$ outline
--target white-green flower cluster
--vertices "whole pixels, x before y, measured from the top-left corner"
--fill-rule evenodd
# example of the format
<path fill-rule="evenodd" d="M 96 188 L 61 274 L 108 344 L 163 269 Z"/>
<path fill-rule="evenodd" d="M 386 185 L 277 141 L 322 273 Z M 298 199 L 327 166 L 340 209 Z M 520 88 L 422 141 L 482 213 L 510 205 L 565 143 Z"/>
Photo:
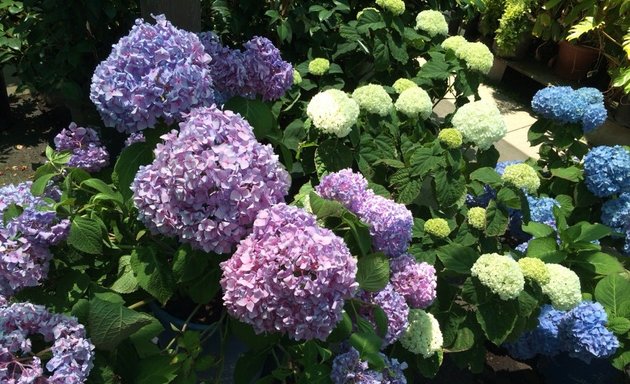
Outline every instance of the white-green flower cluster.
<path fill-rule="evenodd" d="M 582 301 L 580 280 L 576 273 L 569 269 L 559 264 L 547 264 L 550 277 L 549 282 L 541 287 L 544 294 L 548 296 L 553 306 L 559 310 L 569 310 L 575 307 Z"/>
<path fill-rule="evenodd" d="M 394 15 L 401 15 L 405 10 L 405 4 L 403 0 L 376 0 L 376 4 L 382 8 L 388 11 Z"/>
<path fill-rule="evenodd" d="M 448 24 L 445 19 L 442 13 L 438 11 L 432 10 L 426 10 L 419 13 L 416 18 L 416 25 L 415 30 L 421 30 L 427 32 L 429 36 L 434 37 L 438 35 L 448 35 Z"/>
<path fill-rule="evenodd" d="M 457 48 L 455 52 L 457 56 L 465 61 L 469 69 L 480 72 L 483 74 L 487 74 L 492 67 L 494 61 L 494 57 L 489 48 L 483 42 L 467 42 Z"/>
<path fill-rule="evenodd" d="M 312 75 L 320 76 L 324 75 L 328 71 L 330 67 L 330 61 L 324 58 L 316 58 L 312 60 L 311 60 L 308 65 L 308 69 L 309 73 L 314 74 Z"/>
<path fill-rule="evenodd" d="M 537 258 L 525 257 L 518 260 L 518 263 L 522 270 L 523 274 L 526 279 L 531 280 L 537 283 L 542 286 L 550 282 L 550 274 L 546 264 L 541 260 Z"/>
<path fill-rule="evenodd" d="M 410 309 L 408 317 L 409 326 L 406 331 L 399 339 L 403 347 L 414 354 L 421 354 L 426 359 L 442 349 L 443 345 L 443 337 L 437 319 L 431 314 L 419 309 Z"/>
<path fill-rule="evenodd" d="M 502 300 L 516 299 L 524 289 L 524 277 L 518 263 L 510 257 L 493 253 L 481 255 L 474 264 L 471 270 L 471 275 L 478 278 L 480 282 L 494 293 L 500 296 Z"/>
<path fill-rule="evenodd" d="M 312 121 L 314 126 L 323 132 L 333 134 L 339 137 L 344 137 L 348 135 L 356 122 L 359 114 L 359 105 L 344 92 L 336 89 L 329 89 L 319 93 L 312 98 L 307 107 L 307 115 Z"/>
<path fill-rule="evenodd" d="M 453 149 L 459 148 L 463 142 L 463 138 L 461 133 L 457 130 L 453 128 L 445 128 L 440 131 L 438 135 L 438 140 L 442 143 L 448 148 Z"/>
<path fill-rule="evenodd" d="M 398 78 L 400 79 L 396 80 L 392 86 L 396 92 L 396 93 L 401 94 L 404 90 L 415 87 L 419 86 L 413 81 L 409 79 L 403 78 Z"/>
<path fill-rule="evenodd" d="M 424 225 L 424 231 L 429 234 L 436 237 L 441 238 L 446 238 L 450 234 L 451 230 L 448 223 L 445 219 L 441 218 L 431 218 L 426 221 Z"/>
<path fill-rule="evenodd" d="M 473 207 L 468 210 L 467 215 L 467 221 L 469 225 L 476 229 L 480 230 L 484 230 L 486 227 L 486 209 L 481 207 Z"/>
<path fill-rule="evenodd" d="M 351 97 L 359 104 L 359 108 L 369 113 L 376 114 L 380 116 L 387 116 L 393 108 L 392 100 L 388 93 L 382 86 L 374 84 L 370 84 L 356 88 Z"/>
<path fill-rule="evenodd" d="M 463 45 L 467 44 L 468 42 L 464 37 L 459 35 L 454 35 L 456 36 L 451 36 L 446 38 L 441 44 L 442 48 L 446 50 L 450 49 L 451 50 L 452 50 L 457 54 L 458 49 Z"/>
<path fill-rule="evenodd" d="M 419 87 L 411 87 L 401 92 L 395 103 L 396 110 L 411 118 L 416 118 L 427 119 L 431 114 L 433 106 L 428 93 Z"/>
<path fill-rule="evenodd" d="M 537 173 L 530 165 L 523 163 L 516 164 L 513 164 L 506 167 L 502 176 L 502 180 L 506 183 L 526 191 L 531 194 L 536 192 L 540 186 L 540 179 Z"/>
<path fill-rule="evenodd" d="M 451 120 L 454 127 L 461 132 L 465 141 L 471 142 L 480 149 L 485 150 L 489 149 L 493 144 L 505 136 L 507 129 L 506 125 L 502 118 L 501 114 L 495 104 L 481 100 L 466 104 L 458 109 Z"/>
<path fill-rule="evenodd" d="M 295 69 L 293 71 L 293 84 L 296 85 L 300 84 L 302 82 L 302 78 L 299 72 Z"/>

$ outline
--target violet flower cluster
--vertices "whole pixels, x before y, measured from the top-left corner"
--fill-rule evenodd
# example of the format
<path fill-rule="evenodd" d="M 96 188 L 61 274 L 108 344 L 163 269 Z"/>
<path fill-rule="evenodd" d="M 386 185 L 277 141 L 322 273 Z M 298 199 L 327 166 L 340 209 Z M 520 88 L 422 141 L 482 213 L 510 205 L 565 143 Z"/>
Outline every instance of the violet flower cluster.
<path fill-rule="evenodd" d="M 598 146 L 591 149 L 585 156 L 583 160 L 584 172 L 585 180 L 587 188 L 595 195 L 601 197 L 607 197 L 622 192 L 630 192 L 630 151 L 620 145 L 614 146 Z"/>
<path fill-rule="evenodd" d="M 39 285 L 46 277 L 48 273 L 49 265 L 52 256 L 48 248 L 37 243 L 26 237 L 17 236 L 12 234 L 10 230 L 3 228 L 0 231 L 0 295 L 11 296 L 16 292 L 26 287 L 31 287 Z"/>
<path fill-rule="evenodd" d="M 263 145 L 256 140 L 251 126 L 241 116 L 228 111 L 222 111 L 212 107 L 194 109 L 180 125 L 180 131 L 173 131 L 163 136 L 164 142 L 155 148 L 155 159 L 152 164 L 140 168 L 131 186 L 134 203 L 139 212 L 139 219 L 152 231 L 168 236 L 177 236 L 180 240 L 206 252 L 229 253 L 237 243 L 249 233 L 257 212 L 282 201 L 287 193 L 290 184 L 289 175 L 279 162 L 270 145 Z"/>
<path fill-rule="evenodd" d="M 411 240 L 411 229 L 413 225 L 413 218 L 411 212 L 403 205 L 376 194 L 371 190 L 367 188 L 367 184 L 362 177 L 347 169 L 323 177 L 320 184 L 316 187 L 316 191 L 321 197 L 337 200 L 358 216 L 360 220 L 368 225 L 374 248 L 391 257 L 397 257 L 403 254 L 407 249 Z"/>
<path fill-rule="evenodd" d="M 250 98 L 261 95 L 263 100 L 274 100 L 280 98 L 293 84 L 293 67 L 281 58 L 280 52 L 269 39 L 256 36 L 244 44 L 244 51 L 223 46 L 215 32 L 203 32 L 198 35 L 206 51 L 213 59 L 209 64 L 215 87 L 217 100 L 226 101 L 234 96 L 240 96 Z"/>
<path fill-rule="evenodd" d="M 539 324 L 537 328 L 522 335 L 516 342 L 506 345 L 509 352 L 515 357 L 525 359 L 531 358 L 538 354 L 552 356 L 562 352 L 567 352 L 571 356 L 579 359 L 588 363 L 594 358 L 606 358 L 612 356 L 620 345 L 616 336 L 609 330 L 605 326 L 607 322 L 607 315 L 603 307 L 597 302 L 584 301 L 569 311 L 559 311 L 548 305 L 544 306 L 539 317 Z"/>
<path fill-rule="evenodd" d="M 404 296 L 397 292 L 391 284 L 387 284 L 381 291 L 375 293 L 364 291 L 358 292 L 358 297 L 366 303 L 379 306 L 384 312 L 387 318 L 388 326 L 387 332 L 384 339 L 384 343 L 383 347 L 393 343 L 401 337 L 408 327 L 409 323 L 408 324 L 409 307 L 406 302 Z M 366 306 L 362 308 L 362 314 L 374 325 L 376 324 L 372 309 Z"/>
<path fill-rule="evenodd" d="M 362 361 L 358 351 L 352 347 L 347 352 L 337 355 L 334 359 L 332 364 L 331 379 L 334 384 L 406 384 L 407 382 L 403 372 L 408 366 L 405 362 L 400 363 L 396 358 L 389 358 L 382 353 L 381 356 L 385 362 L 385 367 L 381 372 L 370 369 L 367 361 Z"/>
<path fill-rule="evenodd" d="M 582 88 L 575 90 L 567 86 L 551 86 L 538 91 L 534 96 L 531 103 L 533 111 L 547 118 L 563 123 L 581 123 L 584 134 L 594 130 L 600 126 L 606 121 L 607 113 L 603 101 L 603 96 L 600 91 L 594 88 Z"/>
<path fill-rule="evenodd" d="M 205 51 L 199 39 L 195 34 L 175 28 L 162 14 L 154 17 L 156 21 L 155 25 L 144 23 L 142 19 L 138 19 L 128 35 L 122 38 L 114 45 L 109 57 L 98 65 L 92 78 L 90 97 L 100 114 L 106 126 L 115 127 L 121 132 L 131 133 L 153 127 L 159 119 L 163 119 L 168 123 L 181 120 L 182 114 L 188 112 L 195 107 L 211 105 L 214 101 L 213 84 L 209 65 L 211 58 Z"/>
<path fill-rule="evenodd" d="M 280 332 L 295 340 L 326 339 L 341 318 L 344 302 L 353 296 L 358 286 L 356 282 L 357 264 L 343 240 L 328 229 L 319 227 L 314 216 L 299 208 L 281 203 L 259 211 L 253 226 L 253 232 L 241 241 L 232 257 L 220 265 L 223 273 L 220 283 L 223 290 L 223 301 L 230 315 L 252 326 L 257 333 L 268 332 Z"/>
<path fill-rule="evenodd" d="M 85 382 L 93 366 L 94 354 L 94 347 L 86 336 L 85 328 L 75 318 L 48 312 L 43 306 L 26 303 L 17 303 L 0 307 L 0 383 L 43 383 L 56 384 L 79 383 Z M 36 354 L 41 351 L 32 351 L 32 342 L 30 338 L 34 335 L 40 335 L 46 343 L 51 343 L 52 358 L 44 365 L 40 358 Z"/>
<path fill-rule="evenodd" d="M 72 155 L 67 165 L 73 167 L 81 168 L 89 172 L 97 172 L 109 164 L 109 154 L 107 150 L 101 143 L 97 133 L 94 129 L 79 127 L 73 122 L 67 129 L 63 129 L 54 139 L 55 149 L 58 151 L 70 151 Z"/>
<path fill-rule="evenodd" d="M 406 254 L 390 261 L 390 269 L 391 273 L 390 280 L 391 284 L 395 291 L 404 297 L 411 308 L 426 308 L 433 302 L 436 297 L 437 276 L 435 268 L 431 265 L 425 262 L 418 263 L 414 258 Z"/>

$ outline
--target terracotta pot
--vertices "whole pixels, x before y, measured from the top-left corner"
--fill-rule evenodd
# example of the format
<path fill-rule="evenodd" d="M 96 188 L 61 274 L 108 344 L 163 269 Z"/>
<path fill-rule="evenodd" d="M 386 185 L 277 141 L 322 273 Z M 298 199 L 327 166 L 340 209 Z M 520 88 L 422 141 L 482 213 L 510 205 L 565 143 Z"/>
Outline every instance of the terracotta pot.
<path fill-rule="evenodd" d="M 554 73 L 559 76 L 567 80 L 577 81 L 585 77 L 588 72 L 594 67 L 600 54 L 599 51 L 591 47 L 571 44 L 563 40 L 558 44 L 559 50 L 557 58 L 554 65 Z"/>

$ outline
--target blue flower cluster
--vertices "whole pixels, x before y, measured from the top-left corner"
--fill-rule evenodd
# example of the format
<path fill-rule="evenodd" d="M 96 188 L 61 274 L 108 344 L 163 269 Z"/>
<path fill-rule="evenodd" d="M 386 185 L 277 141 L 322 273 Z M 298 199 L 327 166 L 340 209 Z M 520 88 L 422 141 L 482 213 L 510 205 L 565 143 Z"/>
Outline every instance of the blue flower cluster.
<path fill-rule="evenodd" d="M 551 86 L 538 91 L 534 96 L 531 103 L 533 111 L 547 118 L 563 123 L 581 123 L 584 133 L 590 132 L 602 125 L 608 116 L 603 101 L 603 96 L 599 90 L 587 87 L 574 90 L 570 87 L 566 86 Z"/>
<path fill-rule="evenodd" d="M 598 146 L 591 149 L 584 157 L 584 171 L 586 186 L 595 195 L 601 197 L 606 197 L 621 192 L 630 191 L 630 151 L 620 145 L 614 146 Z"/>
<path fill-rule="evenodd" d="M 530 219 L 534 222 L 546 224 L 556 229 L 556 223 L 555 218 L 553 214 L 553 207 L 555 206 L 559 207 L 560 203 L 556 200 L 552 198 L 546 197 L 542 197 L 538 198 L 530 195 L 526 195 L 528 203 L 530 214 Z"/>
<path fill-rule="evenodd" d="M 604 358 L 612 356 L 619 346 L 619 342 L 615 335 L 605 327 L 607 320 L 607 315 L 600 303 L 585 301 L 567 312 L 555 310 L 552 306 L 548 305 L 543 307 L 539 316 L 539 323 L 536 329 L 525 333 L 516 341 L 505 345 L 511 355 L 517 358 L 524 359 L 532 358 L 537 354 L 552 356 L 562 352 L 568 352 L 570 356 L 580 359 L 588 363 L 594 358 Z"/>
<path fill-rule="evenodd" d="M 404 375 L 403 370 L 407 368 L 406 362 L 401 363 L 395 358 L 389 358 L 382 354 L 381 355 L 385 362 L 385 368 L 381 371 L 376 371 L 369 368 L 367 361 L 362 361 L 358 351 L 351 346 L 349 351 L 338 355 L 334 359 L 332 364 L 331 379 L 334 384 L 406 384 L 407 381 Z"/>
<path fill-rule="evenodd" d="M 602 206 L 601 222 L 618 232 L 624 232 L 628 219 L 630 216 L 630 192 L 619 194 L 618 198 L 606 201 Z"/>

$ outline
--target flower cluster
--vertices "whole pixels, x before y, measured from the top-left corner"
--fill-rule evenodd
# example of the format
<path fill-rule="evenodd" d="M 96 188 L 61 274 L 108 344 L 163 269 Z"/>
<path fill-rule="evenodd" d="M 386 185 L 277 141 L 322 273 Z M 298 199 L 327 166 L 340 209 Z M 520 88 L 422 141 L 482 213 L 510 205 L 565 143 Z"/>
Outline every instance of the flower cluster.
<path fill-rule="evenodd" d="M 618 232 L 623 232 L 627 222 L 628 218 L 630 218 L 630 192 L 619 194 L 619 198 L 607 200 L 602 206 L 601 222 Z"/>
<path fill-rule="evenodd" d="M 396 110 L 411 118 L 419 118 L 423 120 L 428 118 L 431 115 L 433 106 L 431 99 L 426 91 L 417 86 L 408 88 L 402 91 L 395 103 Z"/>
<path fill-rule="evenodd" d="M 212 59 L 209 64 L 210 71 L 215 89 L 215 98 L 219 101 L 225 101 L 236 95 L 249 96 L 245 94 L 245 85 L 247 81 L 248 74 L 245 68 L 244 57 L 243 52 L 237 49 L 231 49 L 222 45 L 218 36 L 213 32 L 202 32 L 197 35 L 204 47 L 206 53 L 210 55 Z"/>
<path fill-rule="evenodd" d="M 142 132 L 135 132 L 131 134 L 130 134 L 125 141 L 124 144 L 125 147 L 128 147 L 136 143 L 141 143 L 146 142 L 146 138 Z"/>
<path fill-rule="evenodd" d="M 344 92 L 336 89 L 328 89 L 328 90 L 320 92 L 312 98 L 308 104 L 306 112 L 309 118 L 313 121 L 313 125 L 322 132 L 332 134 L 338 137 L 345 137 L 351 132 L 352 126 L 356 123 L 360 110 L 359 105 Z"/>
<path fill-rule="evenodd" d="M 221 264 L 223 275 L 220 281 L 223 292 L 223 301 L 230 315 L 246 323 L 251 324 L 256 332 L 277 332 L 284 333 L 294 340 L 306 340 L 316 338 L 324 341 L 340 319 L 345 299 L 352 297 L 358 285 L 355 280 L 357 269 L 356 261 L 341 238 L 337 237 L 332 231 L 318 226 L 314 216 L 296 207 L 281 203 L 259 211 L 253 226 L 253 232 L 241 241 L 232 257 Z"/>
<path fill-rule="evenodd" d="M 558 354 L 561 349 L 560 341 L 558 337 L 558 327 L 564 317 L 565 312 L 555 309 L 550 305 L 544 305 L 541 310 L 538 320 L 538 326 L 534 330 L 523 333 L 516 341 L 505 345 L 511 355 L 520 359 L 529 359 L 539 354 L 550 356 Z"/>
<path fill-rule="evenodd" d="M 20 383 L 43 382 L 52 384 L 83 383 L 87 378 L 93 366 L 94 354 L 94 347 L 86 337 L 85 328 L 74 318 L 59 314 L 51 314 L 42 306 L 25 303 L 18 303 L 0 307 L 0 383 Z M 41 335 L 46 343 L 52 342 L 52 357 L 43 368 L 41 360 L 31 350 L 32 346 L 31 335 Z M 33 356 L 27 359 L 20 357 L 26 355 Z"/>
<path fill-rule="evenodd" d="M 541 259 L 529 257 L 525 257 L 518 260 L 518 263 L 525 278 L 533 281 L 537 283 L 542 286 L 550 282 L 550 273 L 545 263 Z"/>
<path fill-rule="evenodd" d="M 4 228 L 0 230 L 0 295 L 10 296 L 24 287 L 31 287 L 39 285 L 46 277 L 48 273 L 49 263 L 52 257 L 48 248 L 32 241 L 27 237 L 13 236 L 10 230 Z"/>
<path fill-rule="evenodd" d="M 490 254 L 484 254 L 479 257 L 471 269 L 471 275 L 478 278 L 480 282 L 494 293 L 500 296 L 501 300 L 509 300 L 518 297 L 524 288 L 524 277 L 518 263 L 510 257 L 494 253 Z"/>
<path fill-rule="evenodd" d="M 322 197 L 331 200 L 338 201 L 350 210 L 356 212 L 362 202 L 362 198 L 368 189 L 368 182 L 362 174 L 353 172 L 351 169 L 344 169 L 337 172 L 331 173 L 322 177 L 319 184 L 315 190 Z"/>
<path fill-rule="evenodd" d="M 428 313 L 421 309 L 412 309 L 409 314 L 409 327 L 400 339 L 402 346 L 409 351 L 415 354 L 421 354 L 424 358 L 428 358 L 443 348 L 443 337 L 437 319 L 430 313 Z"/>
<path fill-rule="evenodd" d="M 372 114 L 375 114 L 381 116 L 388 116 L 393 107 L 391 98 L 387 92 L 382 86 L 374 84 L 370 84 L 356 88 L 351 97 L 358 103 L 360 109 Z"/>
<path fill-rule="evenodd" d="M 398 340 L 408 327 L 409 323 L 408 324 L 409 307 L 406 302 L 404 297 L 394 289 L 392 283 L 385 285 L 385 288 L 376 293 L 361 291 L 358 296 L 365 302 L 371 305 L 377 305 L 383 310 L 387 318 L 388 326 L 387 332 L 384 338 L 384 344 L 387 345 L 391 344 Z M 371 308 L 364 308 L 362 312 L 374 325 L 375 322 Z"/>
<path fill-rule="evenodd" d="M 104 61 L 97 66 L 92 79 L 90 98 L 99 112 L 106 126 L 115 127 L 121 132 L 131 133 L 153 127 L 160 118 L 169 123 L 180 120 L 183 113 L 189 112 L 194 107 L 212 105 L 214 98 L 213 83 L 208 65 L 211 59 L 196 35 L 176 28 L 162 15 L 157 15 L 155 25 L 144 23 L 142 19 L 138 19 L 128 35 L 115 44 L 111 53 Z"/>
<path fill-rule="evenodd" d="M 457 129 L 451 128 L 445 128 L 440 131 L 438 135 L 438 140 L 448 148 L 451 149 L 456 149 L 462 146 L 463 140 L 462 134 Z"/>
<path fill-rule="evenodd" d="M 430 37 L 434 37 L 438 35 L 448 35 L 448 24 L 442 13 L 438 11 L 432 10 L 424 10 L 419 13 L 416 17 L 416 24 L 415 29 L 424 31 L 428 33 Z"/>
<path fill-rule="evenodd" d="M 399 94 L 403 92 L 404 90 L 415 87 L 419 86 L 413 81 L 409 79 L 403 78 L 399 78 L 394 82 L 392 86 L 395 91 Z"/>
<path fill-rule="evenodd" d="M 463 36 L 459 35 L 454 35 L 456 36 L 450 36 L 445 39 L 441 44 L 442 48 L 446 50 L 451 50 L 455 52 L 456 52 L 460 49 L 459 48 L 468 43 L 468 42 Z"/>
<path fill-rule="evenodd" d="M 450 234 L 451 230 L 448 223 L 445 219 L 439 218 L 431 218 L 426 221 L 424 225 L 424 231 L 430 235 L 439 238 L 446 238 Z"/>
<path fill-rule="evenodd" d="M 522 189 L 529 193 L 535 193 L 540 186 L 540 179 L 537 172 L 529 165 L 524 163 L 508 165 L 505 169 L 501 177 L 504 182 L 517 188 Z"/>
<path fill-rule="evenodd" d="M 468 210 L 467 215 L 467 221 L 469 225 L 476 229 L 481 230 L 485 230 L 486 226 L 486 209 L 482 207 L 473 207 Z"/>
<path fill-rule="evenodd" d="M 563 123 L 576 123 L 581 122 L 584 133 L 590 132 L 602 125 L 608 116 L 603 101 L 603 96 L 599 90 L 592 88 L 583 88 L 575 90 L 567 86 L 551 86 L 538 91 L 534 96 L 531 103 L 533 111 L 544 117 L 550 119 Z"/>
<path fill-rule="evenodd" d="M 436 297 L 437 276 L 435 268 L 431 265 L 425 262 L 417 263 L 415 259 L 406 254 L 390 261 L 390 268 L 391 272 L 390 281 L 395 291 L 404 297 L 411 308 L 425 308 L 429 306 Z"/>
<path fill-rule="evenodd" d="M 351 346 L 349 351 L 338 355 L 334 359 L 332 364 L 331 379 L 334 384 L 407 384 L 403 371 L 407 366 L 406 362 L 400 363 L 394 358 L 389 358 L 382 353 L 381 356 L 385 362 L 385 367 L 381 372 L 369 369 L 368 361 L 362 361 L 358 351 Z"/>
<path fill-rule="evenodd" d="M 308 63 L 308 71 L 309 73 L 317 76 L 321 76 L 328 72 L 328 71 L 330 67 L 330 61 L 324 58 L 315 58 Z"/>
<path fill-rule="evenodd" d="M 581 287 L 579 278 L 575 272 L 559 264 L 547 264 L 550 278 L 548 283 L 541 286 L 543 293 L 548 296 L 554 308 L 561 310 L 568 310 L 578 305 L 581 300 Z"/>
<path fill-rule="evenodd" d="M 90 172 L 97 172 L 109 164 L 109 154 L 105 147 L 101 145 L 97 132 L 93 129 L 89 128 L 78 127 L 75 123 L 71 123 L 67 129 L 63 129 L 54 139 L 55 149 L 58 151 L 70 151 L 72 155 L 68 163 L 68 166 L 80 168 Z"/>
<path fill-rule="evenodd" d="M 445 50 L 452 50 L 457 58 L 464 60 L 464 61 L 469 69 L 485 74 L 489 72 L 492 67 L 494 61 L 494 57 L 491 51 L 484 43 L 478 42 L 468 42 L 463 36 L 451 36 L 444 40 L 441 45 Z"/>
<path fill-rule="evenodd" d="M 452 119 L 453 127 L 460 131 L 465 141 L 471 142 L 481 149 L 486 150 L 490 148 L 492 144 L 504 137 L 507 132 L 507 128 L 496 105 L 482 100 L 468 103 L 458 109 L 455 113 Z"/>
<path fill-rule="evenodd" d="M 601 197 L 606 197 L 621 192 L 630 191 L 630 151 L 620 145 L 614 146 L 598 146 L 591 149 L 584 157 L 584 175 L 587 188 L 595 195 Z"/>
<path fill-rule="evenodd" d="M 140 168 L 131 187 L 134 193 L 133 200 L 139 212 L 139 219 L 151 230 L 169 236 L 178 236 L 180 240 L 206 252 L 229 253 L 235 244 L 248 234 L 257 212 L 281 201 L 287 193 L 290 182 L 288 173 L 283 169 L 270 146 L 261 144 L 256 140 L 251 127 L 244 119 L 230 111 L 221 111 L 214 107 L 199 108 L 192 111 L 180 126 L 180 132 L 173 131 L 163 136 L 164 143 L 157 146 L 153 163 Z"/>
<path fill-rule="evenodd" d="M 405 9 L 405 2 L 402 0 L 376 0 L 376 4 L 382 8 L 388 11 L 394 15 L 400 15 L 404 13 Z"/>
<path fill-rule="evenodd" d="M 538 198 L 530 195 L 526 195 L 528 203 L 530 214 L 531 221 L 546 224 L 556 229 L 556 223 L 555 218 L 553 212 L 553 206 L 560 207 L 560 203 L 555 199 L 547 197 L 542 197 Z"/>

